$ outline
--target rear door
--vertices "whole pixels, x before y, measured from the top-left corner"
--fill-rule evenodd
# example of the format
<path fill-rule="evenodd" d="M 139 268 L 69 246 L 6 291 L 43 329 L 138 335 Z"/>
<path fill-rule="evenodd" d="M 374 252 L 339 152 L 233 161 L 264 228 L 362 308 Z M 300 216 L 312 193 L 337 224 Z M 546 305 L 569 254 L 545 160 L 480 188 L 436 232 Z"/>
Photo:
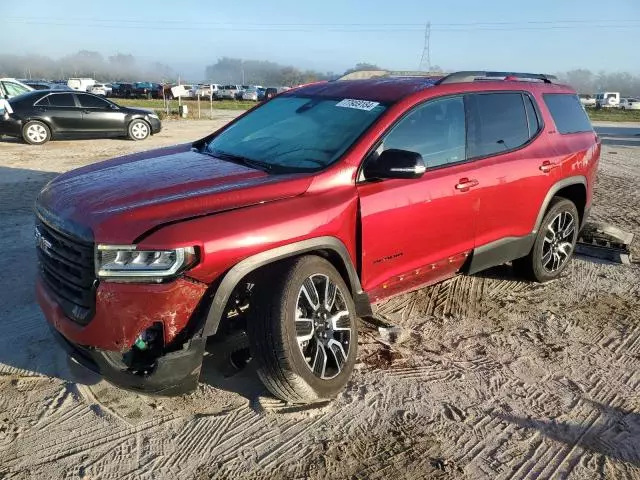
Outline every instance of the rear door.
<path fill-rule="evenodd" d="M 465 113 L 463 96 L 455 96 L 429 101 L 415 108 L 395 125 L 382 139 L 380 144 L 370 157 L 392 148 L 421 153 L 428 171 L 421 178 L 408 180 L 397 179 L 375 180 L 360 179 L 358 187 L 361 214 L 362 270 L 363 287 L 370 295 L 373 301 L 449 277 L 459 270 L 474 245 L 474 226 L 478 205 L 475 164 L 466 162 L 465 127 Z"/>
<path fill-rule="evenodd" d="M 42 98 L 35 106 L 36 110 L 49 118 L 55 131 L 61 134 L 68 135 L 75 135 L 82 132 L 82 115 L 80 107 L 75 103 L 75 95 L 72 93 L 54 93 Z"/>
<path fill-rule="evenodd" d="M 467 95 L 468 117 L 468 153 L 482 169 L 478 172 L 480 203 L 476 234 L 476 249 L 471 267 L 473 272 L 527 255 L 533 239 L 532 233 L 541 206 L 548 191 L 562 176 L 560 165 L 553 157 L 547 136 L 542 136 L 543 127 L 540 110 L 534 97 L 526 92 L 509 91 L 505 92 L 482 92 Z"/>
<path fill-rule="evenodd" d="M 80 93 L 76 95 L 82 108 L 82 129 L 85 134 L 99 136 L 117 134 L 123 134 L 125 131 L 125 114 L 113 104 L 103 99 L 93 95 Z"/>

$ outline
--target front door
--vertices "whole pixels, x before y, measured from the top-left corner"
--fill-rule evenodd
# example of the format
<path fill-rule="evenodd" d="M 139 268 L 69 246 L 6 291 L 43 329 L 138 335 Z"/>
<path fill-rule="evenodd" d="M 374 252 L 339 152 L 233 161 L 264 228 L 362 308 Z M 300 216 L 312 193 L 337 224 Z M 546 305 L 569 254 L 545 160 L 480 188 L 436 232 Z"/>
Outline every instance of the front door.
<path fill-rule="evenodd" d="M 116 134 L 121 134 L 125 133 L 125 114 L 113 104 L 103 99 L 93 95 L 78 93 L 77 97 L 82 108 L 82 117 L 83 121 L 82 130 L 86 135 L 96 136 Z"/>
<path fill-rule="evenodd" d="M 476 217 L 480 205 L 477 191 L 476 168 L 473 163 L 466 163 L 466 134 L 464 101 L 462 95 L 429 101 L 415 108 L 386 134 L 373 155 L 379 155 L 383 150 L 394 148 L 421 153 L 428 169 L 421 178 L 408 180 L 400 179 L 379 180 L 360 178 L 358 188 L 360 200 L 362 254 L 361 274 L 364 288 L 374 302 L 399 292 L 409 290 L 450 277 L 461 268 L 473 248 Z"/>

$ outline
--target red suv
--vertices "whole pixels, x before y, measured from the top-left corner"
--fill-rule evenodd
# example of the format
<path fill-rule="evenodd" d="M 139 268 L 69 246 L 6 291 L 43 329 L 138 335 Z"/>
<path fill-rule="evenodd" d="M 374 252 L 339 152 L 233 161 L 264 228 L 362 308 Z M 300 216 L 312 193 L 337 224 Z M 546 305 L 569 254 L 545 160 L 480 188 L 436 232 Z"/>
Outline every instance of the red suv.
<path fill-rule="evenodd" d="M 273 394 L 289 402 L 309 402 L 333 397 L 346 385 L 356 360 L 357 340 L 356 317 L 371 315 L 371 303 L 461 274 L 470 274 L 507 261 L 530 279 L 543 282 L 559 277 L 568 262 L 590 206 L 601 145 L 574 91 L 551 76 L 500 72 L 459 72 L 441 78 L 392 77 L 323 82 L 292 89 L 256 107 L 201 141 L 100 162 L 59 176 L 43 189 L 36 202 L 36 236 L 41 269 L 37 283 L 37 298 L 54 333 L 75 359 L 121 387 L 154 393 L 176 394 L 196 387 L 207 338 L 245 333 L 261 380 Z M 217 341 L 212 353 L 224 349 L 224 343 Z"/>

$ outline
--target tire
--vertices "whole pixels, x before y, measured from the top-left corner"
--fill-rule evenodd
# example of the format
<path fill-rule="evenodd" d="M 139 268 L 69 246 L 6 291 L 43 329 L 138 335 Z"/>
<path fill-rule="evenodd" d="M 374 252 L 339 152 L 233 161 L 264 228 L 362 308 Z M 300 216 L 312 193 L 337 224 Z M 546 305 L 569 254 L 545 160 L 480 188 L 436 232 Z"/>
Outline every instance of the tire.
<path fill-rule="evenodd" d="M 150 136 L 151 132 L 151 128 L 149 124 L 145 121 L 140 119 L 135 119 L 129 123 L 128 132 L 128 137 L 133 140 L 138 141 L 144 140 Z"/>
<path fill-rule="evenodd" d="M 559 277 L 569 263 L 575 249 L 579 228 L 579 215 L 575 204 L 570 200 L 560 197 L 554 197 L 551 202 L 538 231 L 531 251 L 527 256 L 512 262 L 517 273 L 531 280 L 542 283 L 550 281 Z"/>
<path fill-rule="evenodd" d="M 268 390 L 277 397 L 290 403 L 310 403 L 333 398 L 345 387 L 352 373 L 357 353 L 357 335 L 355 307 L 349 291 L 341 276 L 331 264 L 322 258 L 312 255 L 298 258 L 284 265 L 283 270 L 266 282 L 257 285 L 255 308 L 250 307 L 251 315 L 247 324 L 252 356 L 256 363 L 258 375 Z M 328 280 L 336 289 L 330 288 L 329 292 L 335 292 L 329 309 L 325 300 Z M 315 311 L 309 297 L 314 299 Z M 310 297 L 304 294 L 310 290 Z"/>
<path fill-rule="evenodd" d="M 22 138 L 28 143 L 32 145 L 42 145 L 49 141 L 51 137 L 51 132 L 49 126 L 40 121 L 34 120 L 26 123 L 22 129 Z"/>

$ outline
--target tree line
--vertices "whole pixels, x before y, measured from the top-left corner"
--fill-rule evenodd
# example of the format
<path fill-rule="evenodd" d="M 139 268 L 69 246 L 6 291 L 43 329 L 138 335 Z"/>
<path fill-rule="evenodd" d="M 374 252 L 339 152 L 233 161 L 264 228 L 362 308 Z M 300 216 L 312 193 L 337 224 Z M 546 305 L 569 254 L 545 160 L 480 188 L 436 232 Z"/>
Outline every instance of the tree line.
<path fill-rule="evenodd" d="M 98 52 L 83 50 L 54 60 L 40 55 L 22 55 L 0 54 L 0 76 L 23 78 L 64 79 L 71 77 L 90 77 L 105 81 L 130 81 L 143 80 L 169 83 L 178 81 L 178 73 L 168 65 L 159 62 L 144 64 L 130 54 L 118 54 L 106 57 Z M 228 57 L 223 57 L 205 67 L 203 80 L 211 83 L 234 84 L 253 84 L 268 86 L 290 86 L 322 80 L 333 79 L 350 72 L 362 70 L 378 70 L 379 66 L 369 63 L 359 63 L 345 72 L 320 71 L 308 69 L 303 69 L 266 60 L 250 60 Z M 587 69 L 577 69 L 558 73 L 560 79 L 574 87 L 579 93 L 590 94 L 603 91 L 618 91 L 624 96 L 640 96 L 640 75 L 623 72 L 593 72 Z M 433 71 L 440 71 L 440 67 L 434 67 Z M 190 81 L 201 79 L 182 79 Z"/>

